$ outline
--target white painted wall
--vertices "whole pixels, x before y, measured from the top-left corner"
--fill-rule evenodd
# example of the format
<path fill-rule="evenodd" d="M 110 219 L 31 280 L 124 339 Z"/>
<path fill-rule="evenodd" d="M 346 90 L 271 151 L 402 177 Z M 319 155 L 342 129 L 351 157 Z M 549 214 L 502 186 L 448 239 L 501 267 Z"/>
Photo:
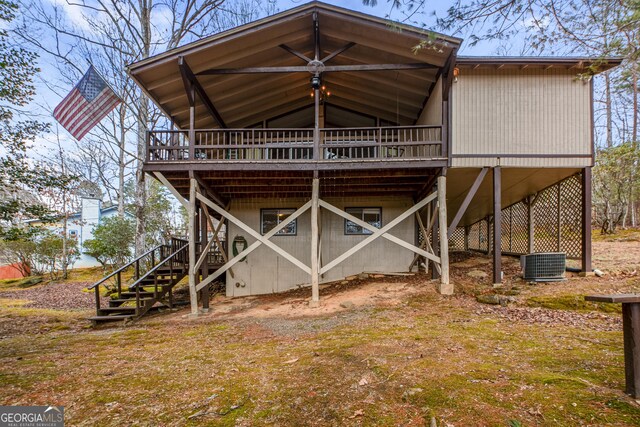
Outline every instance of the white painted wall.
<path fill-rule="evenodd" d="M 240 262 L 233 267 L 234 278 L 227 271 L 227 296 L 240 296 L 280 292 L 297 286 L 310 283 L 310 276 L 268 248 L 262 245 L 248 256 L 245 262 Z M 375 241 L 324 275 L 321 280 L 326 281 L 335 280 L 365 271 L 376 271 L 391 272 L 406 271 L 413 258 L 414 253 L 382 238 Z M 368 236 L 344 235 L 344 219 L 321 208 L 320 214 L 322 229 L 321 243 L 322 263 L 326 264 L 346 251 Z M 260 231 L 260 208 L 298 208 L 305 203 L 306 199 L 236 200 L 231 202 L 230 213 L 256 230 Z M 410 198 L 364 198 L 343 199 L 327 198 L 326 201 L 342 209 L 346 207 L 381 207 L 383 227 L 414 204 Z M 270 240 L 304 263 L 310 266 L 310 210 L 298 217 L 297 236 L 275 236 Z M 390 233 L 414 245 L 415 242 L 415 218 L 411 216 L 393 229 Z M 245 237 L 249 245 L 256 241 L 235 225 L 229 224 L 229 247 L 231 252 L 233 238 L 239 235 Z"/>

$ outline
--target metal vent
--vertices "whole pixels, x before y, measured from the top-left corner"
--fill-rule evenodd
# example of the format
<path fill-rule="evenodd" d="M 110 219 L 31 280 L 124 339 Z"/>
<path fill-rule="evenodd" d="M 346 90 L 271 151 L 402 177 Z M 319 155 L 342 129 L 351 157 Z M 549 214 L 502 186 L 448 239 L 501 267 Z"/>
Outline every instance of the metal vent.
<path fill-rule="evenodd" d="M 565 280 L 564 275 L 566 268 L 566 253 L 562 252 L 548 252 L 546 253 L 535 253 L 521 256 L 521 264 L 523 271 L 523 279 L 531 281 L 560 281 Z"/>

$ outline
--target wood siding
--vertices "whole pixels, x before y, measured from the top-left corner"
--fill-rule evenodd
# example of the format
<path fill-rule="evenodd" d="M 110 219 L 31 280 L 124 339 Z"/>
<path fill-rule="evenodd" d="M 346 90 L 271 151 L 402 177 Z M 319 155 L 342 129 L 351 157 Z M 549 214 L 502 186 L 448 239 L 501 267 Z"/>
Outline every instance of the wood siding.
<path fill-rule="evenodd" d="M 422 112 L 415 125 L 442 125 L 442 78 L 439 78 L 437 82 L 432 89 L 428 99 Z"/>
<path fill-rule="evenodd" d="M 237 296 L 263 294 L 284 291 L 300 285 L 310 284 L 310 276 L 268 248 L 261 246 L 249 255 L 245 262 L 240 262 L 233 267 L 234 279 L 227 271 L 227 296 Z M 413 253 L 383 238 L 379 238 L 321 277 L 321 282 L 335 280 L 365 271 L 378 271 L 391 272 L 406 271 L 413 258 Z M 344 235 L 344 219 L 321 208 L 320 212 L 322 264 L 326 264 L 366 238 L 366 235 Z M 260 210 L 267 208 L 298 208 L 308 200 L 291 198 L 268 200 L 235 200 L 231 202 L 230 212 L 241 220 L 255 229 L 260 231 Z M 388 197 L 352 198 L 347 199 L 325 198 L 327 202 L 339 208 L 352 207 L 381 207 L 383 225 L 388 223 L 414 204 L 410 198 Z M 310 211 L 307 211 L 297 219 L 297 236 L 274 236 L 271 240 L 304 263 L 310 265 L 311 242 Z M 393 229 L 390 233 L 410 243 L 415 243 L 415 221 L 412 215 Z M 229 227 L 229 249 L 236 236 L 244 236 L 250 244 L 256 241 L 232 223 Z M 319 190 L 322 195 L 322 182 Z"/>
<path fill-rule="evenodd" d="M 457 82 L 453 84 L 452 128 L 452 166 L 457 167 L 508 166 L 517 167 L 579 167 L 588 166 L 592 164 L 591 125 L 591 86 L 588 82 L 577 79 L 576 71 L 555 69 L 480 69 L 462 68 Z M 474 155 L 486 156 L 477 159 Z M 531 155 L 542 155 L 532 159 Z"/>

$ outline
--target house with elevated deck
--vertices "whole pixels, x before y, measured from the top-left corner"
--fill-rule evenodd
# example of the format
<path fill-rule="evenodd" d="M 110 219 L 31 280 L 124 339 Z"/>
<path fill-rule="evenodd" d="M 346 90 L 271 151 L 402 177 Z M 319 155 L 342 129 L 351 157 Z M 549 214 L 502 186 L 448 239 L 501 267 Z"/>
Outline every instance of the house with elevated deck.
<path fill-rule="evenodd" d="M 561 250 L 590 271 L 591 174 L 594 158 L 592 75 L 618 65 L 619 59 L 595 60 L 587 58 L 459 57 L 460 39 L 317 2 L 312 2 L 131 64 L 127 73 L 166 116 L 170 127 L 148 130 L 144 171 L 168 187 L 189 212 L 189 240 L 164 251 L 166 263 L 157 270 L 167 272 L 171 256 L 181 259 L 182 274 L 189 277 L 191 310 L 209 309 L 208 284 L 224 279 L 229 297 L 277 292 L 308 284 L 312 306 L 320 302 L 319 284 L 363 272 L 400 272 L 423 267 L 438 280 L 439 292 L 450 295 L 456 288 L 449 278 L 448 251 L 455 249 L 486 251 L 493 254 L 493 283 L 501 283 L 501 255 Z M 163 286 L 171 288 L 174 276 L 162 276 Z M 146 276 L 147 286 L 155 276 Z"/>

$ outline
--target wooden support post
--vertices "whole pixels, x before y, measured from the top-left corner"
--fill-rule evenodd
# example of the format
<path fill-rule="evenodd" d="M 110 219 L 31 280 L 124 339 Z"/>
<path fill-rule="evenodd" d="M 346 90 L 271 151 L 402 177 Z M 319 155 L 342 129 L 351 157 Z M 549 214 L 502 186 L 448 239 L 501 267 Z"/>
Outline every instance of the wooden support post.
<path fill-rule="evenodd" d="M 190 182 L 190 190 L 188 214 L 188 227 L 189 239 L 188 243 L 189 247 L 189 274 L 188 278 L 189 286 L 191 311 L 191 315 L 196 317 L 199 313 L 198 308 L 198 303 L 196 287 L 197 286 L 196 279 L 196 238 L 197 240 L 196 231 L 196 189 L 197 183 L 195 179 L 191 177 Z"/>
<path fill-rule="evenodd" d="M 438 220 L 439 224 L 440 256 L 441 275 L 440 280 L 439 293 L 446 295 L 450 295 L 453 294 L 453 286 L 450 282 L 449 277 L 449 263 L 448 252 L 449 254 L 448 241 L 447 214 L 446 185 L 446 175 L 442 174 L 437 178 L 438 204 Z"/>
<path fill-rule="evenodd" d="M 527 208 L 528 238 L 528 253 L 534 253 L 535 249 L 535 239 L 534 232 L 535 228 L 534 221 L 534 212 L 533 197 L 530 195 L 528 195 L 526 204 Z"/>
<path fill-rule="evenodd" d="M 501 239 L 502 235 L 501 224 L 501 214 L 502 216 L 501 207 L 501 166 L 497 166 L 493 168 L 493 284 L 502 284 L 501 251 Z"/>
<path fill-rule="evenodd" d="M 208 240 L 208 226 L 207 215 L 205 215 L 204 209 L 205 205 L 201 203 L 200 216 L 200 237 L 201 257 L 204 257 L 202 263 L 200 271 L 201 271 L 201 277 L 204 282 L 209 274 L 208 254 L 210 246 Z M 209 286 L 205 286 L 201 291 L 201 298 L 203 311 L 207 312 L 209 309 Z"/>
<path fill-rule="evenodd" d="M 448 228 L 448 237 L 450 238 L 455 231 L 459 223 L 478 190 L 484 179 L 487 173 L 489 168 L 484 167 L 486 168 L 482 168 L 471 187 Z"/>
<path fill-rule="evenodd" d="M 189 130 L 188 134 L 189 144 L 189 161 L 195 161 L 195 143 L 196 145 L 195 136 L 195 102 L 189 106 Z M 195 98 L 195 90 L 193 86 L 190 88 L 192 100 Z"/>
<path fill-rule="evenodd" d="M 624 347 L 626 393 L 636 399 L 640 396 L 640 304 L 622 304 L 623 329 Z"/>
<path fill-rule="evenodd" d="M 319 307 L 319 274 L 320 270 L 318 253 L 319 231 L 318 217 L 319 205 L 319 178 L 314 177 L 312 184 L 311 225 L 311 278 L 312 296 L 310 304 L 311 307 Z"/>
<path fill-rule="evenodd" d="M 591 167 L 583 168 L 582 175 L 582 249 L 582 272 L 592 272 L 592 234 L 591 222 L 592 204 L 592 186 Z"/>

